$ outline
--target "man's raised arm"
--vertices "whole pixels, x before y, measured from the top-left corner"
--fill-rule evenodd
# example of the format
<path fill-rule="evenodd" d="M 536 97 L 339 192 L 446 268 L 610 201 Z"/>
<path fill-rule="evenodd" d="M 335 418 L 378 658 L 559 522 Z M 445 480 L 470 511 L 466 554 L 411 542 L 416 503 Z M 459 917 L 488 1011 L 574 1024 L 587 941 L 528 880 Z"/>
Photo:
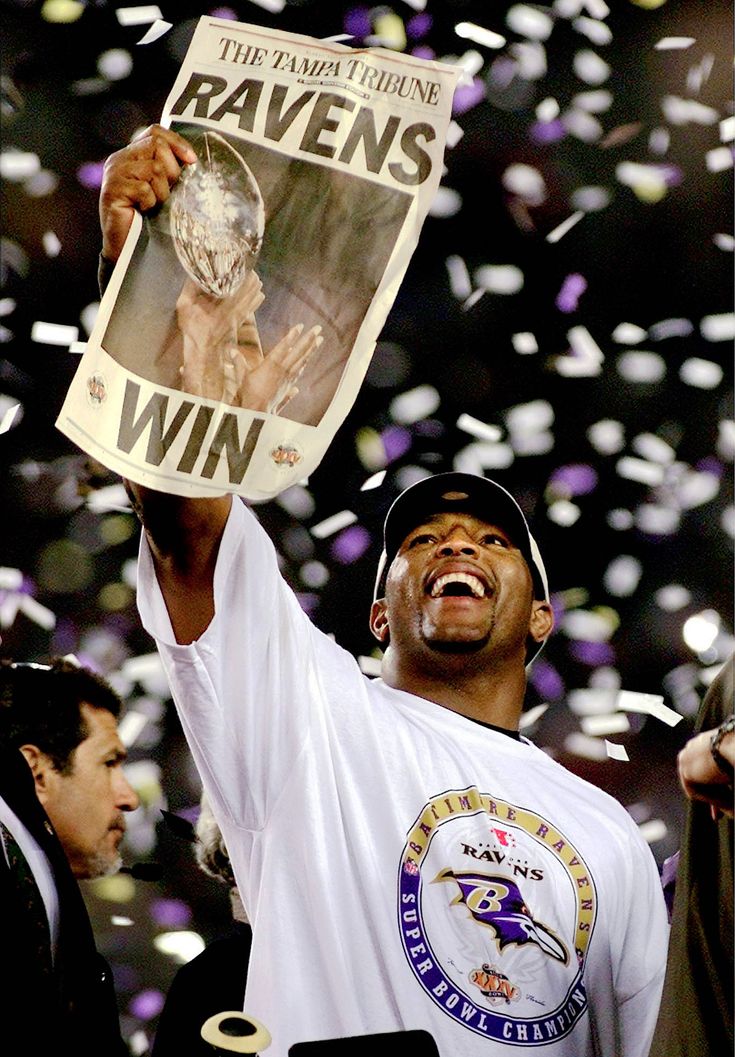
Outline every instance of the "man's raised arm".
<path fill-rule="evenodd" d="M 213 575 L 219 545 L 231 504 L 231 496 L 191 499 L 162 493 L 125 480 L 125 486 L 136 513 L 142 523 L 150 545 L 158 578 L 177 641 L 185 644 L 199 637 L 211 620 L 214 612 Z M 99 203 L 102 243 L 101 280 L 119 258 L 136 211 L 143 213 L 158 207 L 168 198 L 171 188 L 181 173 L 182 165 L 196 161 L 195 151 L 183 137 L 159 125 L 152 125 L 121 150 L 110 155 L 105 164 Z"/>

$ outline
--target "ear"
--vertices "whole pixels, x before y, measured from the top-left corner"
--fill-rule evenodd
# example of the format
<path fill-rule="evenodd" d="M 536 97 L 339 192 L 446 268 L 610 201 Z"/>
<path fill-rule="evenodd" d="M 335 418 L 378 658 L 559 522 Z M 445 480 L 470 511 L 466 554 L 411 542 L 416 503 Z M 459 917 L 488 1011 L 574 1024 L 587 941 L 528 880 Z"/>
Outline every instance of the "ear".
<path fill-rule="evenodd" d="M 36 746 L 32 744 L 24 744 L 20 749 L 33 774 L 37 796 L 44 806 L 49 793 L 51 775 L 54 770 L 50 757 Z"/>
<path fill-rule="evenodd" d="M 387 644 L 389 633 L 389 627 L 385 599 L 378 599 L 372 603 L 370 618 L 370 629 L 377 640 L 383 644 Z"/>
<path fill-rule="evenodd" d="M 551 632 L 554 626 L 554 618 L 552 606 L 548 602 L 541 600 L 533 600 L 531 618 L 529 628 L 529 633 L 535 642 L 542 642 Z"/>

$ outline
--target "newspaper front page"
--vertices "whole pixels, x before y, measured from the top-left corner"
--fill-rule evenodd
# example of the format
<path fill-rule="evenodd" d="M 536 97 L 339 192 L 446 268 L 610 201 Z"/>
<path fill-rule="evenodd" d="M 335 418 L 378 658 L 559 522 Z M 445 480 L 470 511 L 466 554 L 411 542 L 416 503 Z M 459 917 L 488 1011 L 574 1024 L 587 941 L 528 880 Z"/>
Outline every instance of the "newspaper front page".
<path fill-rule="evenodd" d="M 458 68 L 381 49 L 352 49 L 340 44 L 211 17 L 201 17 L 160 121 L 185 137 L 197 151 L 197 162 L 185 166 L 166 203 L 152 214 L 137 215 L 98 311 L 98 317 L 56 422 L 60 431 L 106 467 L 139 483 L 178 495 L 203 496 L 233 492 L 255 501 L 271 499 L 315 470 L 354 402 L 439 184 Z"/>

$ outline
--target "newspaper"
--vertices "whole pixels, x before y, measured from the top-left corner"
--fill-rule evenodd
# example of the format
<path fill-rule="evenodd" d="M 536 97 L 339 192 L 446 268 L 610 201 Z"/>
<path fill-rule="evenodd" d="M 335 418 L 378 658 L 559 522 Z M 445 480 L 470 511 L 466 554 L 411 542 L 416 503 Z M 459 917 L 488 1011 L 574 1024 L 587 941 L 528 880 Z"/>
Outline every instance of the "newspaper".
<path fill-rule="evenodd" d="M 61 432 L 106 467 L 139 483 L 178 495 L 203 496 L 233 492 L 255 501 L 270 499 L 314 471 L 354 402 L 404 275 L 442 174 L 444 149 L 459 68 L 379 48 L 353 49 L 341 44 L 207 16 L 200 18 L 160 122 L 184 136 L 197 152 L 197 162 L 185 166 L 165 205 L 151 214 L 137 215 L 100 304 L 98 316 L 56 422 Z"/>

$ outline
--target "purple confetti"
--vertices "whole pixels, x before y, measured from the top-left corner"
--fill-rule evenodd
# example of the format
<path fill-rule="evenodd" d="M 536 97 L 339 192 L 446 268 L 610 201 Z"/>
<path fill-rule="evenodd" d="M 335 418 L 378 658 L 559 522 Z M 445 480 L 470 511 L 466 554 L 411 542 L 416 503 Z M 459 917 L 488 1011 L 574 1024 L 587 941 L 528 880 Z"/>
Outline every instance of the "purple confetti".
<path fill-rule="evenodd" d="M 573 273 L 566 277 L 563 283 L 555 302 L 557 308 L 561 311 L 567 313 L 571 313 L 577 309 L 579 299 L 587 288 L 587 282 L 581 274 Z"/>
<path fill-rule="evenodd" d="M 425 45 L 418 45 L 411 49 L 411 54 L 418 59 L 433 61 L 436 57 L 435 51 L 430 46 L 423 44 Z"/>
<path fill-rule="evenodd" d="M 542 658 L 538 658 L 534 663 L 530 671 L 529 680 L 541 697 L 552 701 L 562 699 L 566 690 L 563 681 L 558 671 Z"/>
<path fill-rule="evenodd" d="M 101 187 L 103 172 L 104 162 L 89 162 L 81 165 L 77 171 L 77 178 L 82 186 L 89 189 L 97 190 Z"/>
<path fill-rule="evenodd" d="M 455 92 L 452 104 L 452 114 L 460 114 L 464 113 L 482 101 L 486 95 L 486 86 L 484 81 L 480 77 L 475 77 L 470 85 L 459 85 Z"/>
<path fill-rule="evenodd" d="M 535 142 L 540 144 L 553 143 L 562 140 L 567 134 L 567 130 L 562 121 L 558 120 L 542 122 L 535 122 L 531 127 L 529 131 L 530 138 Z"/>
<path fill-rule="evenodd" d="M 411 433 L 406 429 L 399 426 L 391 426 L 384 430 L 381 435 L 384 451 L 388 462 L 392 462 L 407 452 L 411 446 Z"/>
<path fill-rule="evenodd" d="M 359 7 L 346 12 L 344 20 L 344 31 L 351 36 L 361 38 L 370 34 L 372 30 L 372 24 L 370 10 L 365 7 Z"/>
<path fill-rule="evenodd" d="M 406 35 L 409 39 L 418 40 L 425 36 L 431 30 L 433 23 L 432 16 L 426 12 L 422 12 L 409 19 L 405 26 Z"/>
<path fill-rule="evenodd" d="M 150 908 L 151 918 L 157 926 L 167 928 L 181 928 L 190 923 L 192 916 L 191 908 L 181 900 L 175 899 L 154 899 Z"/>
<path fill-rule="evenodd" d="M 161 991 L 154 989 L 148 989 L 141 992 L 133 997 L 129 1005 L 129 1009 L 132 1014 L 142 1020 L 146 1021 L 158 1016 L 163 1007 L 165 996 Z"/>
<path fill-rule="evenodd" d="M 332 544 L 330 552 L 333 559 L 343 564 L 349 564 L 359 559 L 367 550 L 371 543 L 371 537 L 365 528 L 354 523 L 337 535 Z"/>
<path fill-rule="evenodd" d="M 221 19 L 237 21 L 238 17 L 237 13 L 231 7 L 216 7 L 210 13 L 211 17 Z"/>
<path fill-rule="evenodd" d="M 599 642 L 577 641 L 570 644 L 570 654 L 575 660 L 592 667 L 615 664 L 615 651 L 609 643 Z"/>
<path fill-rule="evenodd" d="M 586 464 L 568 464 L 555 470 L 550 479 L 550 483 L 562 485 L 567 493 L 571 496 L 590 494 L 598 485 L 598 477 L 596 471 L 590 466 Z"/>
<path fill-rule="evenodd" d="M 296 595 L 298 603 L 303 611 L 309 616 L 313 616 L 317 609 L 319 600 L 318 595 L 313 592 L 298 592 Z"/>

